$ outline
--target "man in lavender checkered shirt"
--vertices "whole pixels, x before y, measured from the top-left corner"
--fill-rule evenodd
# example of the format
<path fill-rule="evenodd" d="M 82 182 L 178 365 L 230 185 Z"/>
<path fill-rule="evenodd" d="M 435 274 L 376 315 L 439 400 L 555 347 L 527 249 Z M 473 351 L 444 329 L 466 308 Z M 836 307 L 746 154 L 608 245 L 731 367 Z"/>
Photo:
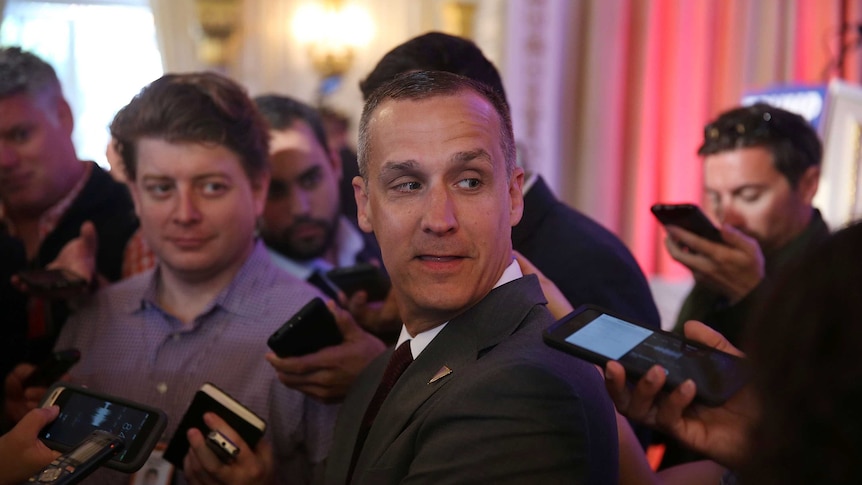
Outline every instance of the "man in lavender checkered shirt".
<path fill-rule="evenodd" d="M 268 422 L 265 438 L 252 450 L 216 415 L 208 416 L 207 426 L 221 431 L 241 447 L 236 461 L 224 465 L 206 446 L 200 429 L 188 433 L 191 446 L 174 483 L 228 483 L 233 484 L 310 483 L 328 452 L 337 407 L 320 403 L 282 385 L 265 358 L 267 337 L 318 293 L 314 288 L 275 267 L 261 242 L 255 236 L 256 222 L 263 209 L 269 181 L 267 127 L 243 89 L 234 82 L 213 73 L 166 75 L 148 86 L 115 116 L 110 131 L 118 142 L 145 239 L 160 260 L 156 268 L 100 291 L 66 324 L 56 348 L 78 347 L 83 357 L 70 373 L 71 379 L 97 390 L 165 409 L 170 419 L 163 441 L 169 440 L 196 391 L 205 382 L 213 382 Z M 86 483 L 126 484 L 129 476 L 105 470 L 92 475 Z M 27 405 L 22 390 L 17 389 L 19 416 Z"/>

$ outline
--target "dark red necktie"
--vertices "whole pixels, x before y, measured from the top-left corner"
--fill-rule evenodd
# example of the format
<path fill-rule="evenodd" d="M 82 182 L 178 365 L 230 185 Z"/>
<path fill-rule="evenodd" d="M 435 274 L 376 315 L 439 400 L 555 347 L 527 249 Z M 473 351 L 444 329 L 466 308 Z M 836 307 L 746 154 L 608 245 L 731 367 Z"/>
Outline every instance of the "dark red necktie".
<path fill-rule="evenodd" d="M 347 476 L 346 483 L 350 483 L 351 477 L 360 453 L 376 416 L 382 404 L 397 381 L 409 365 L 413 362 L 413 358 L 409 339 L 400 345 L 392 354 L 375 393 L 368 406 L 362 420 Z"/>

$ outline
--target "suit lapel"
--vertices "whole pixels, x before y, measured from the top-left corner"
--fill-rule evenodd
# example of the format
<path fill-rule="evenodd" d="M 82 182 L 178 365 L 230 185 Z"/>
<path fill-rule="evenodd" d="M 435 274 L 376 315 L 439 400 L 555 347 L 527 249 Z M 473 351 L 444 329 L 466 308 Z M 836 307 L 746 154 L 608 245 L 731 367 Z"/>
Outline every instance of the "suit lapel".
<path fill-rule="evenodd" d="M 370 431 L 357 464 L 355 476 L 361 476 L 362 471 L 375 463 L 399 436 L 416 412 L 430 397 L 453 381 L 484 353 L 517 330 L 530 310 L 537 304 L 542 304 L 546 301 L 536 278 L 531 275 L 511 282 L 496 289 L 476 305 L 450 321 L 413 363 L 407 369 L 398 381 L 381 407 L 378 417 Z M 445 365 L 450 370 L 443 376 L 435 379 Z M 363 398 L 367 403 L 373 390 L 368 396 Z"/>

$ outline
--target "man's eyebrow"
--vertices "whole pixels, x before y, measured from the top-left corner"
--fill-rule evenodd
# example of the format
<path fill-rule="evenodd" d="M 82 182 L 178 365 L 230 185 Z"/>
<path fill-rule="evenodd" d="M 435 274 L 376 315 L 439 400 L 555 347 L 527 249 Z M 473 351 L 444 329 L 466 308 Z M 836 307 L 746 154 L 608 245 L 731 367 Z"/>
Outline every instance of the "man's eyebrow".
<path fill-rule="evenodd" d="M 393 176 L 390 174 L 397 174 L 411 172 L 415 171 L 419 165 L 415 159 L 408 159 L 410 160 L 396 161 L 386 161 L 381 168 L 379 177 Z"/>
<path fill-rule="evenodd" d="M 452 161 L 459 164 L 463 164 L 480 158 L 490 162 L 492 161 L 490 154 L 485 150 L 481 148 L 476 149 L 468 151 L 458 152 L 451 157 Z"/>
<path fill-rule="evenodd" d="M 749 183 L 734 188 L 731 192 L 734 194 L 737 194 L 747 190 L 761 190 L 769 186 L 765 183 Z"/>
<path fill-rule="evenodd" d="M 192 177 L 192 181 L 199 181 L 211 178 L 223 178 L 230 179 L 231 177 L 225 172 L 218 171 L 214 172 L 209 172 L 201 174 L 196 175 Z M 175 178 L 173 176 L 166 174 L 141 174 L 140 177 L 142 179 L 147 179 L 162 180 L 169 179 L 173 180 Z"/>
<path fill-rule="evenodd" d="M 302 179 L 319 175 L 323 169 L 320 164 L 316 164 L 303 171 L 298 175 L 297 179 L 301 180 Z"/>
<path fill-rule="evenodd" d="M 36 122 L 26 121 L 22 121 L 11 126 L 7 127 L 7 129 L 0 131 L 0 137 L 7 138 L 12 136 L 18 132 L 25 130 L 32 130 L 36 126 Z"/>

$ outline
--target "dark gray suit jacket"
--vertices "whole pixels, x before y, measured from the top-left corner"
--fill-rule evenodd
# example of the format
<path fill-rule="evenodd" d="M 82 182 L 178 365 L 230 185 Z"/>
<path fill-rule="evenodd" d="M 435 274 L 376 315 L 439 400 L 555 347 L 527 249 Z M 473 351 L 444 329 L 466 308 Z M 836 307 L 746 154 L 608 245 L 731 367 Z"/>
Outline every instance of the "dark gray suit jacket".
<path fill-rule="evenodd" d="M 616 484 L 618 475 L 618 449 L 614 412 L 597 369 L 590 364 L 543 345 L 540 332 L 553 321 L 536 278 L 529 275 L 493 290 L 484 300 L 451 321 L 407 369 L 383 403 L 358 460 L 351 483 L 362 484 L 417 483 L 521 483 Z M 333 448 L 327 463 L 325 483 L 344 484 L 361 420 L 391 354 L 390 350 L 371 364 L 358 379 L 345 400 L 336 426 Z M 434 382 L 429 382 L 446 365 L 452 373 Z"/>

